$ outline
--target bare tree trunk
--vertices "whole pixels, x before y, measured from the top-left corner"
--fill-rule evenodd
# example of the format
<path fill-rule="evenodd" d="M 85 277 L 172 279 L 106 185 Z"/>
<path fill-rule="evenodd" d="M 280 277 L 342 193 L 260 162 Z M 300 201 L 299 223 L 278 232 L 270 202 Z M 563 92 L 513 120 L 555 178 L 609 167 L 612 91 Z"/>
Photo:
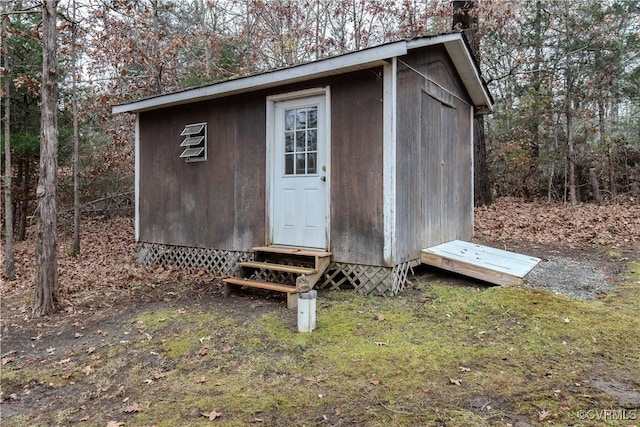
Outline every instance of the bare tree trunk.
<path fill-rule="evenodd" d="M 72 46 L 72 88 L 73 140 L 73 184 L 74 206 L 73 235 L 73 254 L 77 256 L 80 252 L 80 211 L 79 188 L 78 172 L 79 154 L 78 107 L 77 84 L 77 64 L 76 51 L 77 33 L 76 10 L 76 2 L 73 0 L 72 5 L 73 9 Z"/>
<path fill-rule="evenodd" d="M 601 195 L 599 186 L 599 182 L 596 168 L 594 167 L 590 167 L 589 170 L 589 175 L 592 188 L 593 192 L 594 201 L 598 204 L 602 203 Z"/>
<path fill-rule="evenodd" d="M 572 67 L 571 56 L 566 46 L 565 48 L 565 106 L 566 127 L 567 149 L 568 177 L 569 195 L 571 206 L 577 206 L 576 177 L 576 171 L 575 152 L 573 132 L 573 92 Z M 567 1 L 565 4 L 565 32 L 567 39 L 570 33 L 569 22 L 569 12 L 570 6 Z"/>
<path fill-rule="evenodd" d="M 490 204 L 492 200 L 486 152 L 486 139 L 484 129 L 484 118 L 477 115 L 474 119 L 474 200 L 475 206 L 482 206 Z M 477 5 L 476 0 L 456 0 L 452 2 L 453 12 L 452 29 L 464 32 L 467 37 L 473 54 L 479 64 L 479 49 L 480 43 L 478 33 L 478 19 L 477 14 L 474 10 Z"/>
<path fill-rule="evenodd" d="M 570 202 L 573 207 L 577 206 L 576 180 L 575 161 L 575 151 L 573 133 L 573 121 L 571 105 L 571 100 L 569 96 L 570 89 L 568 88 L 565 111 L 566 118 L 567 146 L 568 178 L 569 196 Z"/>
<path fill-rule="evenodd" d="M 13 217 L 12 186 L 12 173 L 10 143 L 10 138 L 11 134 L 10 127 L 10 92 L 9 63 L 9 57 L 6 26 L 7 17 L 2 17 L 2 44 L 4 63 L 3 65 L 6 75 L 4 75 L 4 92 L 5 98 L 3 126 L 4 124 L 4 134 L 5 168 L 4 181 L 5 187 L 4 191 L 5 217 L 5 257 L 4 274 L 8 280 L 15 280 L 15 268 L 13 242 L 14 221 Z"/>
<path fill-rule="evenodd" d="M 19 198 L 16 204 L 17 228 L 17 240 L 22 241 L 26 240 L 26 233 L 28 214 L 29 199 L 31 171 L 31 162 L 28 156 L 24 156 L 18 158 L 18 177 L 20 186 Z"/>
<path fill-rule="evenodd" d="M 536 101 L 533 110 L 533 116 L 530 123 L 531 141 L 528 147 L 530 162 L 523 179 L 523 193 L 526 201 L 532 201 L 537 192 L 538 165 L 540 160 L 540 138 L 541 116 L 541 109 L 538 101 Z M 533 42 L 535 47 L 532 81 L 532 87 L 536 97 L 540 97 L 540 93 L 542 86 L 542 75 L 541 77 L 543 43 L 542 36 L 542 7 L 541 0 L 536 0 L 536 13 L 534 23 L 534 38 Z"/>
<path fill-rule="evenodd" d="M 57 310 L 59 299 L 57 265 L 57 237 L 56 226 L 57 222 L 56 199 L 57 171 L 58 122 L 57 118 L 58 92 L 58 83 L 56 23 L 57 0 L 45 0 L 42 6 L 43 70 L 41 92 L 41 136 L 40 171 L 37 195 L 39 199 L 36 250 L 35 296 L 33 311 L 33 316 L 42 316 Z"/>

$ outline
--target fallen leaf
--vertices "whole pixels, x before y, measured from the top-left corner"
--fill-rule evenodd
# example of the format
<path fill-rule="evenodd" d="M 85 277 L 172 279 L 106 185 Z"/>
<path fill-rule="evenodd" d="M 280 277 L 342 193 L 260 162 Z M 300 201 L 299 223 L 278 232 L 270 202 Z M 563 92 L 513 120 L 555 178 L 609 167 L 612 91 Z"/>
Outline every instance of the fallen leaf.
<path fill-rule="evenodd" d="M 77 332 L 74 334 L 74 338 L 76 338 L 76 339 L 81 337 L 84 335 L 82 334 Z"/>
<path fill-rule="evenodd" d="M 224 348 L 223 346 L 222 352 L 225 353 L 229 353 L 232 349 L 232 347 L 226 346 Z"/>
<path fill-rule="evenodd" d="M 87 355 L 88 354 L 92 354 L 91 353 L 95 352 L 96 348 L 94 347 L 90 347 L 90 348 L 86 350 Z"/>
<path fill-rule="evenodd" d="M 94 372 L 94 368 L 92 366 L 88 365 L 82 369 L 82 372 L 87 376 L 88 376 Z"/>
<path fill-rule="evenodd" d="M 538 417 L 539 421 L 542 421 L 546 419 L 551 414 L 549 411 L 545 410 L 538 412 Z"/>
<path fill-rule="evenodd" d="M 47 353 L 52 354 L 54 353 L 56 349 L 54 348 L 56 347 L 50 347 L 46 349 Z"/>
<path fill-rule="evenodd" d="M 450 385 L 451 384 L 452 384 L 460 386 L 462 381 L 459 379 L 449 378 Z"/>
<path fill-rule="evenodd" d="M 203 412 L 202 411 L 201 416 L 208 418 L 211 422 L 212 421 L 220 417 L 221 417 L 222 413 L 214 411 L 209 411 L 211 412 Z"/>
<path fill-rule="evenodd" d="M 9 357 L 5 357 L 1 359 L 1 365 L 3 366 L 12 361 L 13 361 L 13 358 Z"/>
<path fill-rule="evenodd" d="M 201 356 L 203 356 L 207 355 L 208 351 L 209 350 L 205 347 L 202 347 L 198 352 L 197 354 Z"/>
<path fill-rule="evenodd" d="M 377 346 L 384 346 L 388 344 L 386 342 L 382 342 L 376 341 L 375 344 Z"/>
<path fill-rule="evenodd" d="M 371 384 L 375 386 L 379 385 L 380 381 L 379 383 L 379 380 L 375 379 L 373 380 L 371 380 L 370 383 Z"/>
<path fill-rule="evenodd" d="M 430 393 L 433 391 L 429 388 L 423 387 L 421 387 L 422 392 L 426 394 Z"/>
<path fill-rule="evenodd" d="M 61 365 L 63 365 L 68 363 L 72 360 L 69 358 L 65 358 L 67 359 L 60 360 L 58 363 Z"/>
<path fill-rule="evenodd" d="M 385 320 L 385 316 L 381 314 L 377 315 L 376 319 L 379 321 L 383 321 Z"/>
<path fill-rule="evenodd" d="M 159 379 L 167 377 L 165 376 L 167 375 L 161 372 L 157 372 L 153 374 L 154 378 L 155 379 Z"/>
<path fill-rule="evenodd" d="M 571 319 L 570 321 L 570 318 L 566 317 L 568 318 L 564 318 L 563 321 L 565 323 L 570 323 Z"/>
<path fill-rule="evenodd" d="M 87 421 L 90 419 L 90 416 L 87 415 L 82 417 L 78 420 L 82 422 Z"/>
<path fill-rule="evenodd" d="M 132 403 L 132 404 L 125 407 L 124 410 L 125 413 L 130 413 L 139 412 L 143 409 L 142 408 L 137 402 Z"/>
<path fill-rule="evenodd" d="M 471 370 L 471 369 L 467 367 L 461 367 L 463 366 L 459 367 L 460 372 L 470 372 Z"/>
<path fill-rule="evenodd" d="M 204 375 L 194 381 L 196 383 L 203 383 L 207 381 L 206 375 L 205 377 Z"/>
<path fill-rule="evenodd" d="M 124 422 L 114 421 L 109 421 L 106 427 L 121 427 L 125 425 Z"/>

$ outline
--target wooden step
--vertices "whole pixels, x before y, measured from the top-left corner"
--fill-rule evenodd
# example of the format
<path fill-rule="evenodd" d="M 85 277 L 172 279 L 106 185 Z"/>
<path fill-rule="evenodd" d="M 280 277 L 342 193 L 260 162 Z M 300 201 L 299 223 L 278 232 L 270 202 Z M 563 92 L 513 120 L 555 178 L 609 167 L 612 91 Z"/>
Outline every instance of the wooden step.
<path fill-rule="evenodd" d="M 287 309 L 295 309 L 297 306 L 297 298 L 296 287 L 288 285 L 246 279 L 236 278 L 227 278 L 222 280 L 225 284 L 225 296 L 229 295 L 231 291 L 231 286 L 242 286 L 262 289 L 286 293 L 287 297 Z"/>
<path fill-rule="evenodd" d="M 333 254 L 327 251 L 319 250 L 305 249 L 284 247 L 270 246 L 265 246 L 261 247 L 255 247 L 251 249 L 255 252 L 265 252 L 295 255 L 315 257 L 321 258 L 324 257 L 329 257 Z"/>
<path fill-rule="evenodd" d="M 234 285 L 250 287 L 263 289 L 270 290 L 287 293 L 296 293 L 296 287 L 288 285 L 274 283 L 255 280 L 236 278 L 228 278 L 223 280 L 223 282 Z"/>
<path fill-rule="evenodd" d="M 317 273 L 317 270 L 312 268 L 301 267 L 279 264 L 270 263 L 266 262 L 253 261 L 239 262 L 240 267 L 245 267 L 268 270 L 278 271 L 296 274 L 306 275 L 313 274 Z"/>

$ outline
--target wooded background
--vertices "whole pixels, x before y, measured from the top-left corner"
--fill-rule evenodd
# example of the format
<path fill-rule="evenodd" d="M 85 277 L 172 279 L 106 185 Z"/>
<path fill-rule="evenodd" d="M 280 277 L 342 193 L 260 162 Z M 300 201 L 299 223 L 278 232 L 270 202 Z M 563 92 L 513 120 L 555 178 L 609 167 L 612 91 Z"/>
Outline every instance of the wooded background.
<path fill-rule="evenodd" d="M 488 197 L 517 196 L 569 202 L 607 202 L 640 197 L 640 2 L 624 0 L 557 0 L 452 2 L 448 0 L 308 0 L 304 1 L 206 0 L 161 1 L 157 0 L 60 0 L 57 6 L 58 75 L 60 83 L 58 169 L 58 210 L 63 213 L 73 210 L 74 191 L 73 170 L 74 116 L 77 122 L 79 204 L 89 211 L 109 215 L 115 195 L 116 207 L 125 207 L 133 186 L 133 142 L 132 117 L 109 113 L 115 104 L 326 57 L 408 37 L 452 31 L 454 3 L 468 3 L 473 28 L 468 33 L 472 46 L 479 46 L 478 59 L 496 102 L 496 112 L 484 119 L 487 168 L 482 177 L 488 181 Z M 13 227 L 17 240 L 24 239 L 36 208 L 40 152 L 40 108 L 43 54 L 41 1 L 2 1 L 3 104 L 10 105 L 10 126 L 2 134 L 3 149 L 7 134 L 11 139 L 11 168 L 2 163 L 3 183 L 11 176 Z"/>

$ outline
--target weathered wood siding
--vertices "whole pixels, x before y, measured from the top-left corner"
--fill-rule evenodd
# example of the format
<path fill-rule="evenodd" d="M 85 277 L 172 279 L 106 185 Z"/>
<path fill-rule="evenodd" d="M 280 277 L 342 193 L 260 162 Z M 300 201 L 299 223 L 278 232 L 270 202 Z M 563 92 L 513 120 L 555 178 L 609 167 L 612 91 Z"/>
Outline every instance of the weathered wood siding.
<path fill-rule="evenodd" d="M 264 96 L 240 96 L 220 101 L 212 101 L 142 113 L 140 119 L 140 241 L 208 248 L 245 250 L 264 240 L 265 208 L 264 182 L 265 172 L 265 117 Z M 208 122 L 208 161 L 185 163 L 179 156 L 182 151 L 180 134 L 186 124 Z"/>
<path fill-rule="evenodd" d="M 383 251 L 384 241 L 382 201 L 383 171 L 382 123 L 383 119 L 383 102 L 382 67 L 346 75 L 333 81 L 331 88 L 332 145 L 331 150 L 332 165 L 331 200 L 331 232 L 330 237 L 334 260 L 349 260 L 345 262 L 384 266 Z"/>
<path fill-rule="evenodd" d="M 470 118 L 471 108 L 469 99 L 445 50 L 441 48 L 428 48 L 400 59 L 414 70 L 399 62 L 398 69 L 397 168 L 396 217 L 397 224 L 396 263 L 419 258 L 421 248 L 456 239 L 470 239 L 473 231 L 471 127 Z M 425 76 L 436 82 L 446 90 L 429 83 Z"/>
<path fill-rule="evenodd" d="M 247 250 L 265 243 L 266 221 L 266 96 L 308 88 L 331 86 L 331 158 L 330 241 L 334 261 L 383 266 L 382 174 L 382 68 L 371 69 L 246 95 L 242 95 L 142 113 L 140 119 L 140 241 L 174 245 L 233 250 Z M 178 157 L 182 151 L 180 133 L 187 124 L 207 121 L 208 125 L 208 161 L 186 163 Z"/>

